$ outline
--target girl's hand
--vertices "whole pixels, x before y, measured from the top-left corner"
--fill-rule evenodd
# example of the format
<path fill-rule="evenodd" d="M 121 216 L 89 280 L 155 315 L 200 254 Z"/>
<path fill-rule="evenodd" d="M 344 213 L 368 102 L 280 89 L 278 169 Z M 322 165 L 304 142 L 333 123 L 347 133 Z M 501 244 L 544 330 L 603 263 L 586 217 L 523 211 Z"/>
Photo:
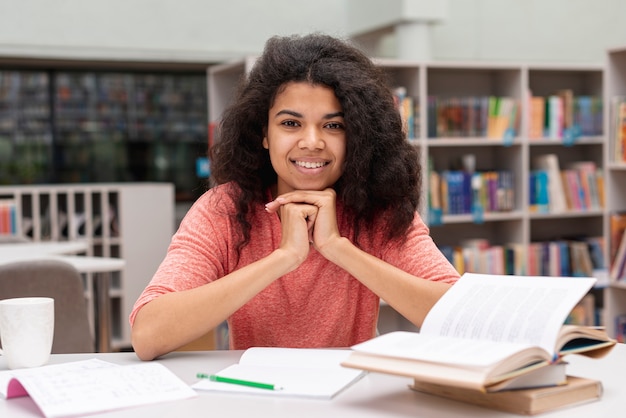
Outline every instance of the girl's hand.
<path fill-rule="evenodd" d="M 272 204 L 272 209 L 268 209 L 268 212 L 274 212 L 278 211 L 280 215 L 282 234 L 280 248 L 292 252 L 299 261 L 298 265 L 304 261 L 307 257 L 310 249 L 310 244 L 312 240 L 312 229 L 319 209 L 313 205 L 297 203 Z"/>
<path fill-rule="evenodd" d="M 275 200 L 266 205 L 266 210 L 271 213 L 281 210 L 281 222 L 284 222 L 282 218 L 283 208 L 291 205 L 315 207 L 315 211 L 310 211 L 311 215 L 306 219 L 308 228 L 310 232 L 309 238 L 320 253 L 324 254 L 324 247 L 333 240 L 340 237 L 336 217 L 336 194 L 333 189 L 329 188 L 322 191 L 293 191 L 280 196 Z"/>

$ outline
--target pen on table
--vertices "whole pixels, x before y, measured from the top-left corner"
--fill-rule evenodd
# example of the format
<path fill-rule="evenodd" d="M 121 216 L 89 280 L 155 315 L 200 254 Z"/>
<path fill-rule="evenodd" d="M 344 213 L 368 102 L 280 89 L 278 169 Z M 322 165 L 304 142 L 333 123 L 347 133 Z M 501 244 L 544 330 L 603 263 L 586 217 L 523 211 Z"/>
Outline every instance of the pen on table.
<path fill-rule="evenodd" d="M 207 379 L 213 381 L 239 385 L 263 389 L 272 390 L 282 390 L 282 387 L 272 384 L 231 378 L 215 375 L 210 375 L 203 373 L 197 373 L 196 378 Z"/>

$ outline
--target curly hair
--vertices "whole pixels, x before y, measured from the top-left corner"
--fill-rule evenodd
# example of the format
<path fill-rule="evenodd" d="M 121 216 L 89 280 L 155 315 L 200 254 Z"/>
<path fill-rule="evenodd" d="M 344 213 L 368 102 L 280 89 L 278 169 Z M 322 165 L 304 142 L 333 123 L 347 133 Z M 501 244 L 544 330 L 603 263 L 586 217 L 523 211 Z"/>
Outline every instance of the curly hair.
<path fill-rule="evenodd" d="M 384 216 L 387 238 L 402 237 L 411 223 L 418 208 L 421 189 L 421 170 L 418 151 L 406 138 L 401 119 L 384 71 L 378 67 L 361 51 L 347 42 L 327 35 L 316 33 L 302 36 L 271 37 L 266 43 L 263 52 L 248 75 L 241 80 L 232 103 L 224 112 L 216 134 L 216 144 L 210 149 L 212 180 L 218 184 L 233 182 L 238 185 L 239 193 L 233 197 L 237 207 L 237 221 L 241 228 L 242 239 L 239 248 L 249 243 L 251 223 L 250 215 L 253 205 L 265 202 L 267 189 L 278 181 L 271 164 L 269 154 L 262 144 L 270 107 L 286 82 L 305 82 L 332 88 L 343 110 L 346 130 L 346 158 L 343 174 L 334 186 L 338 200 L 342 201 L 358 236 L 359 228 L 367 228 L 375 217 Z"/>

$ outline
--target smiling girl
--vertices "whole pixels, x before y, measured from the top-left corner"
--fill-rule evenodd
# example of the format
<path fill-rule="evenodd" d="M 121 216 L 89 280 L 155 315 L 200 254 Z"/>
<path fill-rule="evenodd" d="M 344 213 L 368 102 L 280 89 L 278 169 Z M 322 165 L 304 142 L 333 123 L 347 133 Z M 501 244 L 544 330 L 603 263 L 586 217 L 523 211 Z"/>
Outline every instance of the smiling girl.
<path fill-rule="evenodd" d="M 163 262 L 136 303 L 130 318 L 134 351 L 143 360 L 154 359 L 196 339 L 228 320 L 231 349 L 245 349 L 252 346 L 310 347 L 348 347 L 375 336 L 381 298 L 418 327 L 431 307 L 459 276 L 431 240 L 428 229 L 417 212 L 421 189 L 419 157 L 402 132 L 402 122 L 383 74 L 360 50 L 341 40 L 321 34 L 271 38 L 247 78 L 242 81 L 232 105 L 224 112 L 211 158 L 214 186 L 198 199 L 182 221 Z"/>

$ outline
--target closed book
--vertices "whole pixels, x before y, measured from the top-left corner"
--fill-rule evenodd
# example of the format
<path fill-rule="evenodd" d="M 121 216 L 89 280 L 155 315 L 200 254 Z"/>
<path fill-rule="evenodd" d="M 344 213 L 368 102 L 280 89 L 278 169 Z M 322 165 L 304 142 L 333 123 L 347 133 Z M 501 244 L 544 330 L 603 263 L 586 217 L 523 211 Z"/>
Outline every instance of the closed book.
<path fill-rule="evenodd" d="M 568 376 L 567 384 L 557 386 L 503 391 L 487 393 L 476 390 L 431 383 L 415 380 L 414 384 L 410 386 L 413 390 L 457 401 L 478 405 L 484 407 L 522 415 L 534 415 L 562 408 L 569 407 L 601 399 L 603 391 L 602 383 L 597 380 L 573 376 Z"/>

